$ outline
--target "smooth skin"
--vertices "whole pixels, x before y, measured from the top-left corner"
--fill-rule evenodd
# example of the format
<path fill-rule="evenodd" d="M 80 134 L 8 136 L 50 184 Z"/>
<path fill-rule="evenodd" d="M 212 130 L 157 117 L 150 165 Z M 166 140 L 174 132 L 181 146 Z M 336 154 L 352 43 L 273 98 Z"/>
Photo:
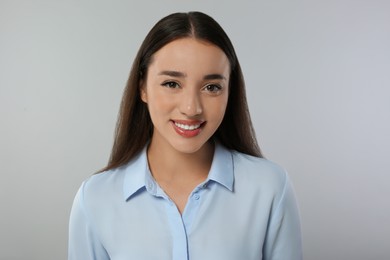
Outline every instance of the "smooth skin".
<path fill-rule="evenodd" d="M 230 65 L 228 59 L 222 50 L 211 43 L 189 37 L 170 42 L 154 54 L 152 61 L 148 68 L 146 80 L 141 84 L 141 98 L 147 104 L 154 127 L 153 135 L 148 150 L 148 162 L 153 176 L 160 186 L 175 203 L 179 211 L 183 214 L 188 197 L 195 187 L 206 179 L 213 159 L 214 147 L 210 139 L 220 125 L 224 116 L 228 100 L 229 90 Z"/>

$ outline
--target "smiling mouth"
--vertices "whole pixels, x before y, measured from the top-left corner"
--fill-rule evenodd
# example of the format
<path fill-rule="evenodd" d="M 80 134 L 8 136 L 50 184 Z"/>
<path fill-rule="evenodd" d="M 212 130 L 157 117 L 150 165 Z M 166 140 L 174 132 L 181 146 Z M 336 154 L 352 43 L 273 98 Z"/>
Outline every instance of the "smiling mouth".
<path fill-rule="evenodd" d="M 183 130 L 195 130 L 199 128 L 200 128 L 201 124 L 189 125 L 179 123 L 175 122 L 173 123 L 178 127 Z"/>
<path fill-rule="evenodd" d="M 179 121 L 171 120 L 172 124 L 175 131 L 180 135 L 187 138 L 194 137 L 200 134 L 206 122 L 204 121 Z"/>

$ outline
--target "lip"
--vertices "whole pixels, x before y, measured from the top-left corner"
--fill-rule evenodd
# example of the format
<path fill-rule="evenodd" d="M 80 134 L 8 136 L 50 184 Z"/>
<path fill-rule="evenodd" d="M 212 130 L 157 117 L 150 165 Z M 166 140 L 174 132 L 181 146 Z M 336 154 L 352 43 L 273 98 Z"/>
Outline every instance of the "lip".
<path fill-rule="evenodd" d="M 171 120 L 171 123 L 175 131 L 180 135 L 187 138 L 195 137 L 195 136 L 199 135 L 203 128 L 206 122 L 205 121 L 195 120 Z"/>

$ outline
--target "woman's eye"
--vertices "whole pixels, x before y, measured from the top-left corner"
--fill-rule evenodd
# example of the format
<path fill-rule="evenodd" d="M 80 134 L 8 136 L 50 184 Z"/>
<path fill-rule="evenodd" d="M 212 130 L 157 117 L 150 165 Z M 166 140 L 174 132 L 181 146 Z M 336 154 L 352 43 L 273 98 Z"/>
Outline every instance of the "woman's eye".
<path fill-rule="evenodd" d="M 161 85 L 164 86 L 168 88 L 179 88 L 179 84 L 175 82 L 171 81 L 170 82 L 166 82 Z"/>
<path fill-rule="evenodd" d="M 215 93 L 219 92 L 222 88 L 221 86 L 213 84 L 212 84 L 205 86 L 205 88 L 204 89 L 209 92 Z"/>

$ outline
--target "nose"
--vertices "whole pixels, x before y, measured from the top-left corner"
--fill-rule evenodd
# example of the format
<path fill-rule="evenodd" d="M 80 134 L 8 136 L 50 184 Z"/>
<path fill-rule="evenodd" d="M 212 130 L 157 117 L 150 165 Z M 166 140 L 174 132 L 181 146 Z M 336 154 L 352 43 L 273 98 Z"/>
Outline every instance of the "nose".
<path fill-rule="evenodd" d="M 202 104 L 200 96 L 200 93 L 196 93 L 195 91 L 187 91 L 187 93 L 182 93 L 184 94 L 181 99 L 180 110 L 181 113 L 189 117 L 194 117 L 200 115 L 203 111 Z"/>

